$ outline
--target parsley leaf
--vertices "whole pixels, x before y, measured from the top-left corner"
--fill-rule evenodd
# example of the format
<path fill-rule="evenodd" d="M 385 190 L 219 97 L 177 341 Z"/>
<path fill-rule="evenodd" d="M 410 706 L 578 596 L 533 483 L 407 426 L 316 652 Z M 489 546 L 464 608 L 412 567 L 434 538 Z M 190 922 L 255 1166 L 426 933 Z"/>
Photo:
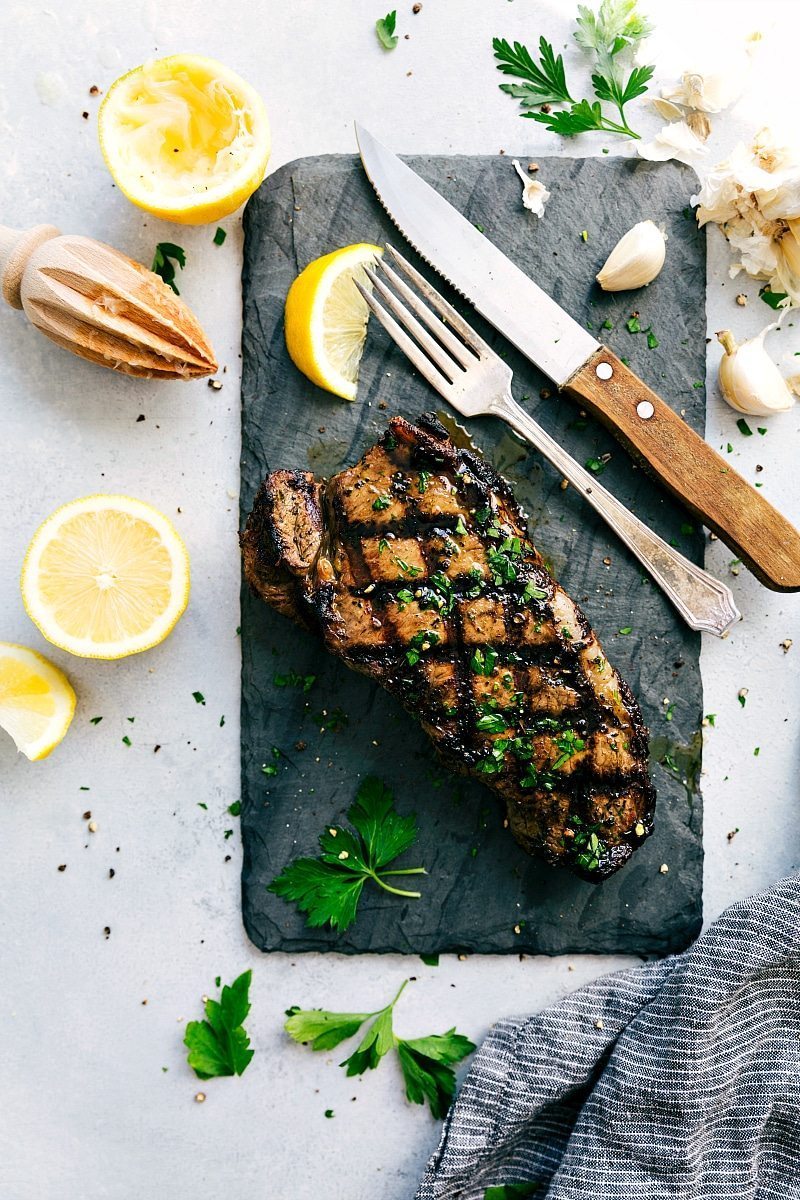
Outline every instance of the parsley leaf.
<path fill-rule="evenodd" d="M 540 61 L 538 66 L 525 46 L 518 42 L 512 45 L 504 39 L 494 38 L 492 43 L 498 71 L 527 81 L 522 84 L 501 84 L 500 89 L 515 98 L 520 99 L 522 108 L 536 107 L 546 103 L 573 103 L 572 98 L 567 88 L 562 55 L 556 56 L 552 47 L 543 36 L 539 38 Z"/>
<path fill-rule="evenodd" d="M 357 1047 L 340 1065 L 345 1068 L 348 1076 L 360 1075 L 368 1070 L 377 1068 L 384 1057 L 392 1050 L 396 1050 L 403 1075 L 407 1097 L 412 1103 L 423 1104 L 427 1101 L 434 1117 L 443 1119 L 453 1098 L 455 1090 L 455 1074 L 452 1067 L 476 1049 L 472 1042 L 452 1028 L 445 1033 L 409 1040 L 398 1038 L 393 1030 L 393 1010 L 408 983 L 406 979 L 390 1003 L 380 1010 L 364 1013 L 336 1013 L 323 1010 L 290 1010 L 284 1027 L 294 1041 L 310 1044 L 314 1051 L 327 1051 L 357 1034 L 366 1022 L 372 1021 Z"/>
<path fill-rule="evenodd" d="M 423 867 L 386 870 L 387 866 L 413 844 L 417 836 L 416 815 L 403 816 L 394 809 L 392 794 L 378 778 L 370 776 L 363 780 L 347 815 L 356 832 L 340 826 L 330 826 L 320 836 L 319 841 L 322 853 L 316 858 L 301 858 L 294 861 L 268 886 L 268 890 L 297 905 L 307 916 L 308 926 L 316 927 L 329 923 L 332 929 L 346 930 L 356 918 L 358 904 L 365 884 L 369 880 L 391 894 L 418 899 L 421 893 L 398 889 L 387 882 L 385 876 L 427 874 Z"/>
<path fill-rule="evenodd" d="M 498 71 L 524 81 L 516 84 L 500 84 L 501 89 L 519 101 L 523 116 L 543 124 L 552 132 L 568 138 L 590 130 L 601 130 L 636 139 L 640 136 L 630 127 L 624 111 L 626 105 L 646 92 L 654 71 L 653 66 L 632 66 L 627 71 L 622 63 L 651 31 L 649 21 L 637 12 L 637 0 L 602 0 L 597 13 L 579 4 L 575 38 L 579 46 L 593 58 L 595 70 L 591 78 L 596 101 L 585 99 L 575 101 L 568 90 L 562 58 L 542 36 L 539 41 L 540 62 L 536 62 L 525 46 L 518 42 L 512 45 L 503 39 L 492 39 Z M 613 120 L 604 112 L 600 102 L 610 103 L 617 111 L 619 120 Z M 551 104 L 568 106 L 553 112 L 546 111 Z"/>
<path fill-rule="evenodd" d="M 384 17 L 377 20 L 375 24 L 376 34 L 381 46 L 386 50 L 392 50 L 397 46 L 399 38 L 395 33 L 396 21 L 396 10 L 393 10 Z"/>
<path fill-rule="evenodd" d="M 250 1047 L 250 1040 L 242 1025 L 250 1010 L 249 991 L 252 973 L 248 969 L 229 986 L 223 986 L 220 1000 L 207 999 L 205 1005 L 206 1020 L 189 1022 L 186 1028 L 184 1042 L 189 1051 L 186 1061 L 201 1080 L 219 1076 L 241 1075 L 252 1060 L 254 1052 Z"/>
<path fill-rule="evenodd" d="M 540 1183 L 532 1182 L 514 1183 L 492 1186 L 486 1189 L 484 1193 L 484 1200 L 523 1200 L 534 1195 L 541 1187 Z"/>
<path fill-rule="evenodd" d="M 213 243 L 218 246 L 222 245 L 226 239 L 227 235 L 226 231 L 221 227 L 217 227 L 213 240 Z"/>
<path fill-rule="evenodd" d="M 173 291 L 177 295 L 181 294 L 175 282 L 176 270 L 173 259 L 182 270 L 185 266 L 186 260 L 185 251 L 179 246 L 166 242 L 161 242 L 156 245 L 151 270 L 161 278 Z"/>

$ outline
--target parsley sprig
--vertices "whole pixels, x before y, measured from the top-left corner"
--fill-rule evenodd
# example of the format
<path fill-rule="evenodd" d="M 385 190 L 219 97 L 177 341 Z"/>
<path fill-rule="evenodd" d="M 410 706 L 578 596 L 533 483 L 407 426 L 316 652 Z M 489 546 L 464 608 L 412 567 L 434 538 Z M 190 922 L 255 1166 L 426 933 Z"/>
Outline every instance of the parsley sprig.
<path fill-rule="evenodd" d="M 295 1008 L 288 1010 L 285 1030 L 295 1042 L 310 1044 L 313 1051 L 328 1051 L 356 1035 L 367 1021 L 371 1022 L 356 1048 L 340 1065 L 345 1068 L 348 1076 L 361 1075 L 367 1070 L 377 1068 L 384 1056 L 394 1049 L 397 1053 L 409 1101 L 422 1105 L 427 1101 L 434 1118 L 444 1118 L 454 1095 L 456 1081 L 453 1066 L 475 1050 L 475 1045 L 453 1027 L 444 1033 L 410 1040 L 396 1037 L 393 1027 L 393 1010 L 408 983 L 406 979 L 390 1003 L 380 1010 L 363 1013 L 339 1013 L 322 1010 L 302 1010 Z"/>
<path fill-rule="evenodd" d="M 242 974 L 229 986 L 223 986 L 219 1001 L 210 998 L 205 1001 L 206 1020 L 189 1022 L 186 1028 L 184 1042 L 189 1052 L 186 1060 L 199 1079 L 242 1074 L 254 1056 L 250 1040 L 242 1025 L 250 1010 L 249 991 L 252 972 L 248 970 Z"/>
<path fill-rule="evenodd" d="M 415 815 L 402 816 L 393 808 L 393 795 L 378 778 L 371 776 L 363 780 L 347 815 L 355 831 L 339 826 L 329 826 L 319 837 L 322 853 L 316 858 L 301 858 L 294 861 L 268 886 L 268 890 L 297 905 L 306 915 L 308 925 L 314 928 L 329 923 L 332 929 L 346 930 L 356 918 L 358 904 L 365 885 L 369 880 L 390 894 L 407 898 L 420 899 L 420 892 L 402 890 L 387 882 L 387 876 L 427 874 L 425 867 L 417 867 L 387 870 L 388 865 L 411 846 L 417 838 L 417 824 Z"/>
<path fill-rule="evenodd" d="M 637 11 L 637 0 L 602 0 L 597 13 L 579 4 L 575 37 L 578 44 L 594 61 L 592 84 L 596 100 L 574 100 L 568 89 L 563 59 L 543 36 L 539 40 L 539 58 L 538 63 L 522 43 L 493 38 L 493 48 L 498 70 L 523 82 L 500 84 L 501 89 L 519 101 L 523 116 L 545 125 L 552 132 L 567 137 L 595 129 L 638 140 L 639 136 L 628 123 L 624 107 L 646 92 L 654 71 L 654 66 L 630 66 L 631 53 L 652 31 L 648 19 Z M 615 107 L 618 119 L 613 119 L 603 110 L 602 102 Z M 566 106 L 550 112 L 550 105 Z"/>

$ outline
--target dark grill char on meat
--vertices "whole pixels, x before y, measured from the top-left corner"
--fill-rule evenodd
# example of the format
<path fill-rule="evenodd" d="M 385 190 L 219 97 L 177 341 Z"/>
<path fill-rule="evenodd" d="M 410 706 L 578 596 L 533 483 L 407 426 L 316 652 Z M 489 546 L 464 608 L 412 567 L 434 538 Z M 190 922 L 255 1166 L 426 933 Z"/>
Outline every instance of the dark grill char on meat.
<path fill-rule="evenodd" d="M 279 470 L 266 477 L 241 538 L 246 578 L 254 591 L 271 605 L 320 636 L 350 667 L 379 681 L 421 722 L 447 767 L 480 779 L 504 800 L 512 833 L 525 850 L 595 881 L 616 871 L 652 830 L 655 795 L 647 771 L 648 735 L 636 700 L 608 662 L 583 613 L 550 576 L 527 534 L 526 523 L 509 487 L 479 455 L 453 446 L 437 419 L 425 415 L 416 427 L 401 418 L 391 419 L 388 433 L 354 466 L 323 482 L 306 472 Z"/>

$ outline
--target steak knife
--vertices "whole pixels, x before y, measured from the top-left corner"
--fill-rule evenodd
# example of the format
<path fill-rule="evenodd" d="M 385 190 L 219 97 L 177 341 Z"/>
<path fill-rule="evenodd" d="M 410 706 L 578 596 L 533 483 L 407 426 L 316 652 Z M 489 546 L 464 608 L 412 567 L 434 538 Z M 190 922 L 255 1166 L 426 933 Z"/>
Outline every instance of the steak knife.
<path fill-rule="evenodd" d="M 600 420 L 643 467 L 660 481 L 703 524 L 716 533 L 769 589 L 785 592 L 800 591 L 800 533 L 609 349 L 598 342 L 434 189 L 360 125 L 354 126 L 364 170 L 389 216 L 418 253 L 555 384 Z"/>

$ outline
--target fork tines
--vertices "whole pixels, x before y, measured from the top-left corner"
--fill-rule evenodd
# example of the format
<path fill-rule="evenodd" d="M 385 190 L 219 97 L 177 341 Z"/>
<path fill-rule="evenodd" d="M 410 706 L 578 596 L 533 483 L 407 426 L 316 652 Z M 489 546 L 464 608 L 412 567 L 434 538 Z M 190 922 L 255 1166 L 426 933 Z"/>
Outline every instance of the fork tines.
<path fill-rule="evenodd" d="M 391 246 L 386 246 L 394 262 L 422 294 L 432 307 L 428 307 L 384 258 L 376 260 L 374 268 L 366 267 L 365 271 L 375 290 L 371 292 L 359 282 L 355 283 L 369 307 L 392 338 L 433 387 L 445 396 L 452 385 L 463 378 L 468 369 L 494 353 L 472 328 L 411 264 Z"/>

